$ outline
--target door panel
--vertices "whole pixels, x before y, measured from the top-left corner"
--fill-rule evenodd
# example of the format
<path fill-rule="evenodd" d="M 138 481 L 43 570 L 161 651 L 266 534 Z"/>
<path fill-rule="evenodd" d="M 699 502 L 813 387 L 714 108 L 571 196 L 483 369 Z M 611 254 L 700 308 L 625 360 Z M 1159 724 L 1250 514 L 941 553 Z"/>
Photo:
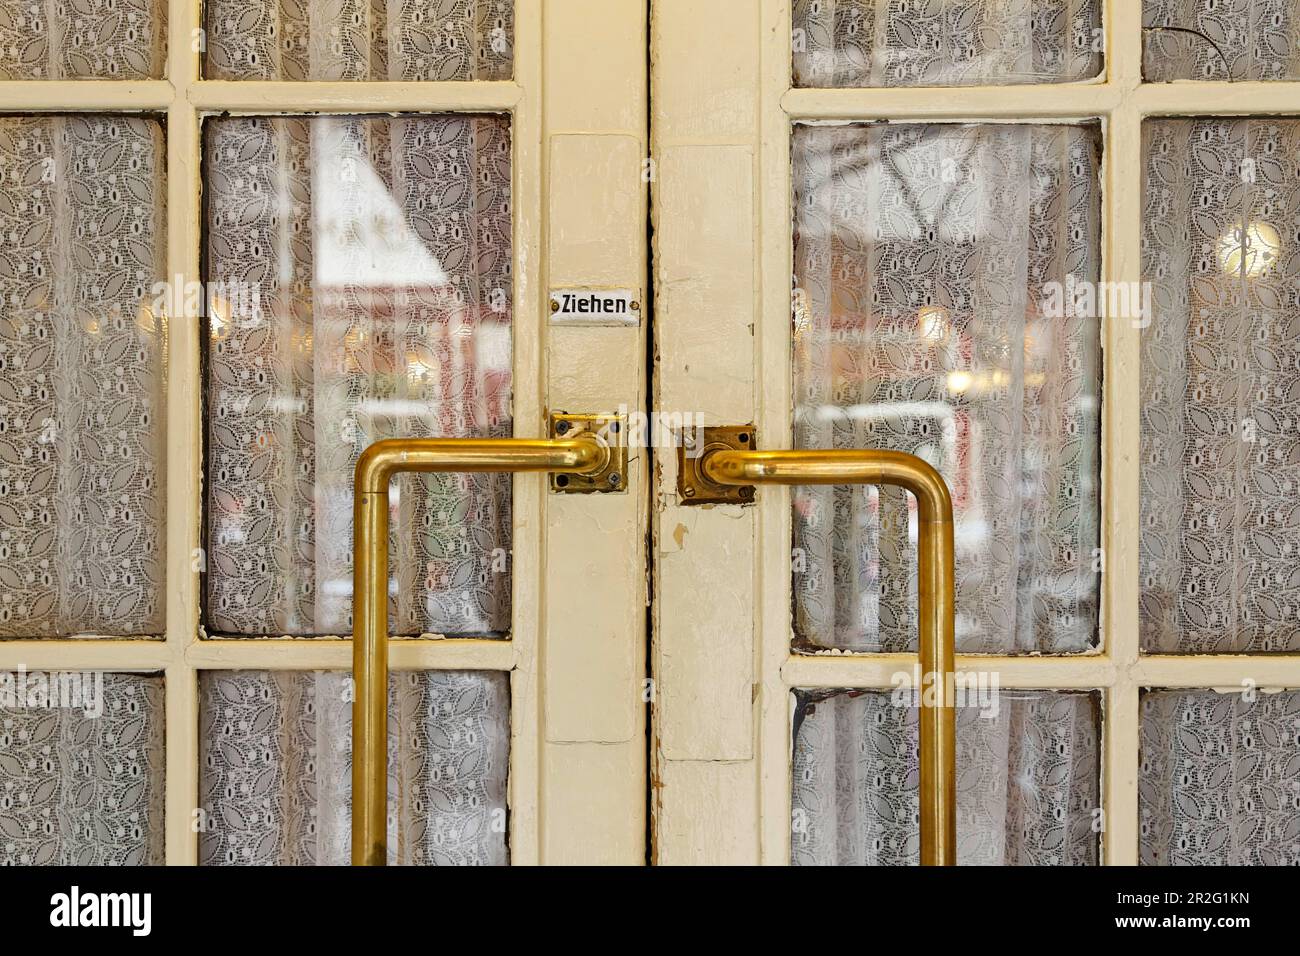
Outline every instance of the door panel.
<path fill-rule="evenodd" d="M 1294 735 L 1280 732 L 1300 681 L 1285 564 L 1291 551 L 1288 368 L 1296 305 L 1284 292 L 1295 266 L 1281 222 L 1291 222 L 1289 140 L 1296 99 L 1284 47 L 1266 41 L 1290 16 L 1252 3 L 1227 11 L 1205 1 L 1032 5 L 780 0 L 699 5 L 663 0 L 652 11 L 656 409 L 753 430 L 757 449 L 884 448 L 917 453 L 944 474 L 956 509 L 957 861 L 965 863 L 1109 864 L 1283 861 L 1294 841 Z M 917 666 L 916 504 L 900 492 L 870 488 L 757 486 L 752 503 L 692 506 L 679 482 L 677 450 L 658 449 L 655 506 L 657 581 L 652 647 L 657 696 L 653 720 L 655 860 L 662 863 L 908 863 L 917 860 L 917 709 L 932 678 Z M 1259 79 L 1244 96 L 1224 78 Z M 1229 833 L 1259 834 L 1228 849 Z"/>
<path fill-rule="evenodd" d="M 39 837 L 13 850 L 18 862 L 321 863 L 348 859 L 351 744 L 352 469 L 364 447 L 385 436 L 547 436 L 551 412 L 623 414 L 645 406 L 645 328 L 552 325 L 549 288 L 630 289 L 646 314 L 646 5 L 641 0 L 362 4 L 219 3 L 176 0 L 86 12 L 94 45 L 24 8 L 3 24 L 29 36 L 18 70 L 6 61 L 0 91 L 0 118 L 0 193 L 25 221 L 49 207 L 59 228 L 30 238 L 53 245 L 1 282 L 0 340 L 16 407 L 11 483 L 40 498 L 0 546 L 23 551 L 21 576 L 0 583 L 0 673 L 40 667 L 46 684 L 89 668 L 105 670 L 105 722 L 88 726 L 67 709 L 40 724 L 58 759 L 0 765 L 0 782 L 51 796 Z M 622 492 L 562 495 L 541 475 L 405 475 L 393 485 L 389 859 L 404 863 L 644 863 L 646 842 L 645 655 L 647 460 L 633 452 Z M 83 759 L 129 731 L 141 742 L 135 757 L 75 780 Z M 108 812 L 124 774 L 134 778 L 129 828 Z M 115 849 L 66 806 L 102 809 Z M 90 635 L 155 637 L 152 641 L 100 641 Z"/>

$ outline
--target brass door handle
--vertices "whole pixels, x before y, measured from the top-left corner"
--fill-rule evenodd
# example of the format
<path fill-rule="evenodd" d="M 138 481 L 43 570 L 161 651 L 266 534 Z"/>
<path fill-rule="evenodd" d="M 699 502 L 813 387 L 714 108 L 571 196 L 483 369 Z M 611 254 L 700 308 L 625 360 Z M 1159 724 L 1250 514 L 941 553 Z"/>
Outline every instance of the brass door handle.
<path fill-rule="evenodd" d="M 954 676 L 955 593 L 953 511 L 949 489 L 940 474 L 927 462 L 908 454 L 882 450 L 758 451 L 752 427 L 704 428 L 703 449 L 679 448 L 679 489 L 684 503 L 697 504 L 753 501 L 755 485 L 887 484 L 904 488 L 917 498 L 919 514 L 918 568 L 919 620 L 919 656 L 924 688 L 933 692 L 938 704 L 921 694 L 920 733 L 920 809 L 921 865 L 956 865 L 956 804 Z"/>
<path fill-rule="evenodd" d="M 626 448 L 606 442 L 595 427 L 615 420 L 613 416 L 556 416 L 552 417 L 552 433 L 568 437 L 548 439 L 398 439 L 378 441 L 364 450 L 356 464 L 354 491 L 354 672 L 352 802 L 352 865 L 385 865 L 387 856 L 388 555 L 390 482 L 397 474 L 407 472 L 545 472 L 577 476 L 588 484 L 567 491 L 621 490 L 626 478 Z"/>

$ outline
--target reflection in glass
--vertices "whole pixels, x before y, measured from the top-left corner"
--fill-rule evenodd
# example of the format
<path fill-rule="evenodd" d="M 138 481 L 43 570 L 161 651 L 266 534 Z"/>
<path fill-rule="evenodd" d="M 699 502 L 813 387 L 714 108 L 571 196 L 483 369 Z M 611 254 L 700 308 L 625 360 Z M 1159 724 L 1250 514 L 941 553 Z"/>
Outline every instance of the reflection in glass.
<path fill-rule="evenodd" d="M 351 855 L 351 677 L 345 672 L 205 671 L 200 678 L 201 805 L 209 825 L 200 835 L 201 865 L 347 865 Z M 395 672 L 389 681 L 389 862 L 410 865 L 503 865 L 507 862 L 506 811 L 509 735 L 509 678 L 505 672 Z"/>
<path fill-rule="evenodd" d="M 1104 50 L 1100 0 L 916 0 L 902 4 L 894 0 L 794 0 L 792 44 L 795 87 L 903 87 L 1003 85 L 1081 81 L 1100 75 Z"/>
<path fill-rule="evenodd" d="M 352 477 L 357 457 L 371 442 L 387 437 L 505 437 L 511 435 L 511 280 L 510 145 L 508 119 L 461 115 L 390 119 L 349 117 L 221 119 L 206 129 L 208 324 L 207 610 L 210 630 L 228 634 L 275 635 L 347 634 L 351 632 Z M 403 475 L 392 493 L 391 620 L 396 633 L 503 636 L 510 626 L 510 481 L 508 475 Z"/>
<path fill-rule="evenodd" d="M 1096 694 L 996 689 L 972 685 L 958 701 L 957 741 L 958 861 L 960 865 L 1094 865 L 1098 862 L 1099 822 L 1099 702 Z M 875 691 L 798 691 L 794 733 L 792 812 L 792 863 L 796 865 L 916 865 L 919 861 L 919 800 L 918 711 L 905 694 Z"/>
<path fill-rule="evenodd" d="M 1143 270 L 1154 291 L 1155 313 L 1142 334 L 1141 636 L 1144 650 L 1161 653 L 1295 652 L 1300 646 L 1300 514 L 1294 505 L 1300 488 L 1300 373 L 1300 303 L 1295 282 L 1300 275 L 1300 175 L 1292 158 L 1300 151 L 1300 122 L 1282 119 L 1155 119 L 1144 124 Z"/>
<path fill-rule="evenodd" d="M 956 519 L 957 649 L 966 653 L 1078 652 L 1095 645 L 1098 609 L 1100 334 L 1098 317 L 1111 300 L 1099 287 L 1099 138 L 1095 126 L 892 125 L 798 126 L 794 134 L 795 230 L 795 433 L 800 448 L 880 448 L 915 453 L 937 466 L 951 487 Z M 845 486 L 795 489 L 795 639 L 804 648 L 833 647 L 863 651 L 903 651 L 916 647 L 915 504 L 900 490 Z"/>

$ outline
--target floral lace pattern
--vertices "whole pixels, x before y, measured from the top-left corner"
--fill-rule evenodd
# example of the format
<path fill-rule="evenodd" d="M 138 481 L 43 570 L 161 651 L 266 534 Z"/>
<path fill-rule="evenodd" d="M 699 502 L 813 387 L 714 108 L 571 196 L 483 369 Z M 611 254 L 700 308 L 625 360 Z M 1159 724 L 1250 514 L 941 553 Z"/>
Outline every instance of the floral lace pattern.
<path fill-rule="evenodd" d="M 1099 806 L 1098 699 L 1092 694 L 1015 690 L 998 693 L 995 716 L 992 707 L 959 707 L 957 726 L 957 814 L 958 862 L 962 865 L 1095 865 L 1098 861 Z M 794 739 L 791 863 L 795 865 L 915 865 L 920 861 L 918 710 L 895 702 L 890 692 L 855 691 L 798 692 Z"/>
<path fill-rule="evenodd" d="M 795 439 L 799 448 L 885 448 L 916 454 L 936 465 L 951 487 L 956 518 L 957 648 L 966 653 L 1078 653 L 1097 640 L 1101 365 L 1099 324 L 1087 309 L 1052 308 L 1075 284 L 1096 283 L 1100 273 L 1100 146 L 1095 126 L 889 125 L 797 126 L 794 136 L 795 228 Z M 915 504 L 901 490 L 844 486 L 795 488 L 795 632 L 801 647 L 901 652 L 916 647 Z"/>
<path fill-rule="evenodd" d="M 1143 230 L 1143 272 L 1155 291 L 1152 321 L 1142 334 L 1141 636 L 1144 650 L 1156 653 L 1255 653 L 1300 651 L 1300 576 L 1295 571 L 1300 545 L 1300 514 L 1293 505 L 1300 482 L 1300 439 L 1296 438 L 1298 346 L 1295 341 L 1300 302 L 1296 289 L 1295 224 L 1300 218 L 1300 175 L 1291 159 L 1300 152 L 1300 122 L 1292 120 L 1207 118 L 1151 120 L 1144 127 L 1145 180 Z"/>
<path fill-rule="evenodd" d="M 1096 77 L 1102 70 L 1101 0 L 906 0 L 794 0 L 792 44 L 795 86 L 802 87 L 898 87 L 1049 83 L 1076 81 Z"/>
<path fill-rule="evenodd" d="M 391 119 L 348 117 L 222 119 L 206 129 L 207 241 L 210 302 L 208 359 L 207 608 L 209 627 L 220 634 L 299 635 L 351 633 L 352 473 L 359 453 L 376 440 L 394 437 L 508 437 L 512 432 L 510 135 L 506 118 L 460 115 Z M 509 475 L 459 474 L 400 476 L 392 500 L 391 619 L 395 633 L 504 636 L 510 624 L 511 485 Z"/>
<path fill-rule="evenodd" d="M 166 66 L 167 0 L 0 0 L 0 80 L 39 80 L 98 79 L 121 80 L 163 78 Z"/>
<path fill-rule="evenodd" d="M 335 80 L 479 81 L 511 79 L 513 62 L 514 0 L 228 0 L 207 0 L 205 22 L 208 40 L 206 70 L 209 78 L 233 80 Z"/>
<path fill-rule="evenodd" d="M 1300 691 L 1220 694 L 1212 691 L 1164 690 L 1145 693 L 1142 704 L 1141 761 L 1139 789 L 1141 862 L 1147 865 L 1300 865 Z"/>
<path fill-rule="evenodd" d="M 161 865 L 164 861 L 164 689 L 162 676 L 104 673 L 101 693 L 83 692 L 98 699 L 99 707 L 16 706 L 19 701 L 0 702 L 0 865 L 61 865 L 70 866 Z M 48 683 L 63 675 L 35 672 L 23 675 L 28 688 L 36 678 Z"/>
<path fill-rule="evenodd" d="M 1144 70 L 1146 80 L 1160 82 L 1179 80 L 1229 80 L 1276 81 L 1300 79 L 1300 4 L 1293 0 L 1143 0 Z"/>
<path fill-rule="evenodd" d="M 157 121 L 108 115 L 0 117 L 0 375 L 0 637 L 59 637 L 77 634 L 135 636 L 158 634 L 163 628 L 165 316 L 154 300 L 156 283 L 165 272 L 165 160 L 162 129 Z"/>
<path fill-rule="evenodd" d="M 206 672 L 201 675 L 201 800 L 205 826 L 200 838 L 201 865 L 346 865 L 350 858 L 352 681 L 346 672 Z M 506 815 L 509 733 L 509 688 L 505 672 L 397 672 L 390 676 L 389 747 L 389 862 L 413 865 L 503 865 L 507 862 Z"/>

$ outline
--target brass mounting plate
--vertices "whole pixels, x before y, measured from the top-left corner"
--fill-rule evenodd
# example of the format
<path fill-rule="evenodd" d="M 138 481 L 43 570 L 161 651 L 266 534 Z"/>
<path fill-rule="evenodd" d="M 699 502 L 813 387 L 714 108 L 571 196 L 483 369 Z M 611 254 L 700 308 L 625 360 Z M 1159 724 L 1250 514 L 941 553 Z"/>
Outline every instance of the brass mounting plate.
<path fill-rule="evenodd" d="M 556 493 L 575 494 L 625 492 L 627 488 L 628 449 L 626 440 L 627 430 L 624 418 L 616 414 L 571 414 L 555 412 L 550 415 L 550 438 L 571 438 L 584 433 L 595 434 L 607 443 L 610 451 L 609 462 L 605 469 L 592 476 L 552 473 L 549 477 L 551 490 Z"/>
<path fill-rule="evenodd" d="M 693 437 L 690 431 L 685 432 L 683 443 L 678 445 L 678 481 L 679 503 L 685 505 L 722 504 L 752 504 L 755 496 L 754 486 L 734 486 L 717 484 L 704 475 L 699 466 L 708 453 L 718 450 L 752 451 L 757 448 L 756 429 L 752 426 L 706 426 L 703 430 L 703 449 L 696 453 L 696 449 L 685 446 L 685 440 Z"/>

